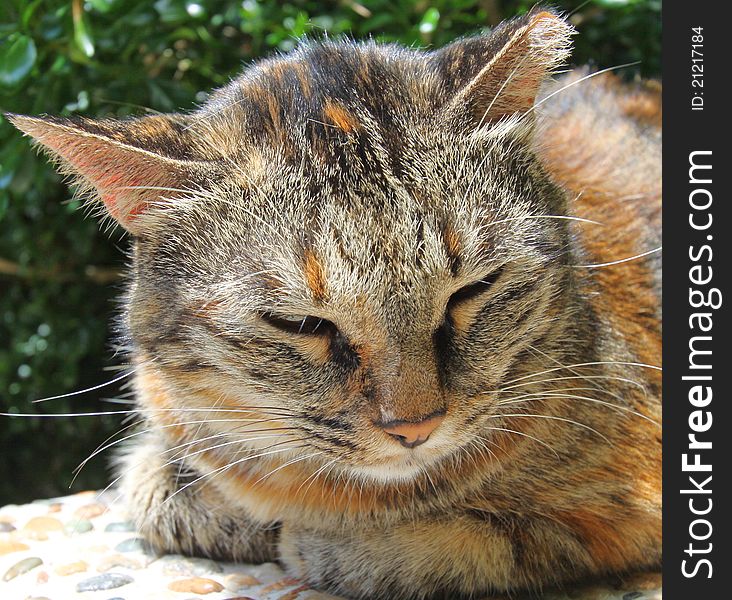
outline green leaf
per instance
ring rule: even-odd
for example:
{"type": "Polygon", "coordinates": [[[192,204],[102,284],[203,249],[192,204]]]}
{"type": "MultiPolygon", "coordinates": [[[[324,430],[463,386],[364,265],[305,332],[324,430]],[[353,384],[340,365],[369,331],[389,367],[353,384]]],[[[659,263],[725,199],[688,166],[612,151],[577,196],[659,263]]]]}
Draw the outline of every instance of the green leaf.
{"type": "Polygon", "coordinates": [[[159,14],[163,23],[174,23],[188,20],[190,17],[183,2],[179,0],[159,0],[154,3],[154,7],[159,14]]]}
{"type": "Polygon", "coordinates": [[[36,62],[37,54],[36,46],[32,38],[21,34],[17,34],[0,47],[0,85],[7,87],[13,87],[22,81],[30,72],[36,62]]]}
{"type": "Polygon", "coordinates": [[[90,58],[94,55],[95,51],[91,29],[83,13],[74,13],[74,41],[79,50],[88,58],[90,58]]]}
{"type": "Polygon", "coordinates": [[[432,7],[427,10],[424,15],[419,25],[419,29],[420,33],[425,34],[430,34],[434,32],[437,27],[440,17],[440,13],[436,8],[432,7]]]}
{"type": "Polygon", "coordinates": [[[102,13],[107,13],[112,9],[114,4],[115,4],[116,0],[87,0],[91,6],[96,10],[102,13]]]}

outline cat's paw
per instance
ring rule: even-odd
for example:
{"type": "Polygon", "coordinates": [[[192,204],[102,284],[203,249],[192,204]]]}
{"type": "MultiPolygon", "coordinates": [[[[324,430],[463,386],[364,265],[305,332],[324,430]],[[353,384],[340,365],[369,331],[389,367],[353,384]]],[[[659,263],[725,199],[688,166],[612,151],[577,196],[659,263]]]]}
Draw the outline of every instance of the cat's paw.
{"type": "Polygon", "coordinates": [[[412,596],[394,588],[385,580],[378,577],[376,581],[373,576],[380,568],[374,557],[356,550],[345,538],[347,534],[340,536],[316,530],[303,528],[286,522],[281,527],[278,547],[279,561],[289,575],[305,582],[314,588],[341,597],[345,596],[354,600],[365,600],[389,598],[401,598],[406,600],[412,596]]]}
{"type": "Polygon", "coordinates": [[[127,509],[139,532],[158,552],[174,553],[240,562],[267,562],[275,559],[277,532],[276,526],[265,527],[252,522],[242,510],[229,507],[218,497],[214,487],[195,480],[200,476],[176,462],[168,464],[169,456],[162,445],[152,436],[145,436],[145,440],[129,450],[119,463],[122,493],[127,509]]]}

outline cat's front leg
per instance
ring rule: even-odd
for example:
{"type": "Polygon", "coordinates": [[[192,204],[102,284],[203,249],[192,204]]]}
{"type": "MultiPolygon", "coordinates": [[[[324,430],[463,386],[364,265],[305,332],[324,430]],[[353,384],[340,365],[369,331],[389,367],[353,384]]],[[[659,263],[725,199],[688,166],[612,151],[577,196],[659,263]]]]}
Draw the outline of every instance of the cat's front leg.
{"type": "Polygon", "coordinates": [[[284,524],[281,531],[280,558],[291,575],[303,579],[316,588],[362,600],[393,598],[411,599],[475,597],[476,593],[483,594],[550,585],[572,577],[578,577],[590,570],[588,553],[576,539],[551,522],[526,520],[514,526],[508,521],[500,525],[482,516],[466,515],[419,520],[394,526],[360,528],[344,527],[337,530],[327,531],[284,524]]]}
{"type": "Polygon", "coordinates": [[[253,522],[241,508],[232,507],[205,478],[195,481],[200,475],[179,462],[169,462],[172,456],[155,435],[145,435],[119,462],[122,495],[127,509],[138,530],[158,552],[175,553],[230,561],[259,563],[276,560],[277,526],[266,526],[253,522]]]}

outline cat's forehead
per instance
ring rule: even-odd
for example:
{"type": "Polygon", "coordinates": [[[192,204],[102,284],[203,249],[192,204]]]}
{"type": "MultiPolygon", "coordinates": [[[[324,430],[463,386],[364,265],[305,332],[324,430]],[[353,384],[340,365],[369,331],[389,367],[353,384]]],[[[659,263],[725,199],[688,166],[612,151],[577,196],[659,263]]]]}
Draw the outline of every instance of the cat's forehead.
{"type": "Polygon", "coordinates": [[[339,133],[351,134],[374,127],[395,131],[406,125],[403,121],[430,112],[440,94],[435,93],[440,83],[438,78],[431,74],[432,66],[426,55],[395,46],[370,43],[327,42],[304,44],[288,55],[259,62],[248,69],[228,86],[217,92],[198,114],[204,125],[210,121],[220,127],[242,129],[250,143],[279,143],[290,144],[317,143],[318,139],[339,133]]]}

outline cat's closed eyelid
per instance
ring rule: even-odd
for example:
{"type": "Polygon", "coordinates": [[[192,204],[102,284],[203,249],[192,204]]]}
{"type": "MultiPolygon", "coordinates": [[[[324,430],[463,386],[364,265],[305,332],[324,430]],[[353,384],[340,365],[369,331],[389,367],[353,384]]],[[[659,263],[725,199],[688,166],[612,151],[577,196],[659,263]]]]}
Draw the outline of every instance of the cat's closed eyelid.
{"type": "Polygon", "coordinates": [[[309,335],[327,335],[336,329],[333,323],[323,318],[309,315],[286,315],[276,314],[272,312],[264,312],[260,314],[261,320],[273,327],[279,330],[290,334],[309,335]]]}
{"type": "Polygon", "coordinates": [[[504,270],[504,266],[501,266],[474,282],[461,288],[452,294],[448,300],[447,307],[448,312],[453,308],[458,305],[480,297],[489,290],[497,282],[504,270]]]}

